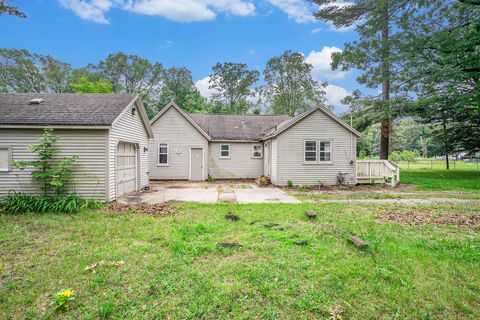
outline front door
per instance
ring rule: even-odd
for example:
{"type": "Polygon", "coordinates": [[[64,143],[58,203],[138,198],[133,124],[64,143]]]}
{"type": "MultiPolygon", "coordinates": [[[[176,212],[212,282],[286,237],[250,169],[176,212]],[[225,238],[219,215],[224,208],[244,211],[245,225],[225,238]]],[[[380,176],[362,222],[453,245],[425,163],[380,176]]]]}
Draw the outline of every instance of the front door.
{"type": "Polygon", "coordinates": [[[190,175],[190,180],[195,181],[200,181],[204,180],[203,173],[203,149],[201,148],[193,148],[191,149],[190,170],[191,174],[190,175]]]}

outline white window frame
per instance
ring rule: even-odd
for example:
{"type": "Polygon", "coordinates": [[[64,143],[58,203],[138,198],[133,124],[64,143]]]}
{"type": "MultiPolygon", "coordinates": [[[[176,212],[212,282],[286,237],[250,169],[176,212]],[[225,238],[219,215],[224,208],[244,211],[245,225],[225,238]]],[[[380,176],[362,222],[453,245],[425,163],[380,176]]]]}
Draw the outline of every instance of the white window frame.
{"type": "Polygon", "coordinates": [[[333,150],[333,146],[332,141],[328,140],[319,140],[318,143],[318,160],[319,164],[331,164],[332,162],[333,150]],[[329,143],[330,148],[329,149],[330,156],[330,160],[321,160],[320,155],[321,152],[320,147],[321,143],[329,143]]]}
{"type": "Polygon", "coordinates": [[[0,145],[0,149],[6,149],[7,151],[7,167],[5,168],[0,168],[0,172],[8,172],[12,171],[12,146],[0,145]]]}
{"type": "Polygon", "coordinates": [[[169,144],[164,142],[160,142],[159,144],[158,142],[157,157],[157,166],[169,166],[169,144]],[[160,163],[160,146],[162,145],[166,145],[166,149],[167,149],[166,153],[162,153],[162,154],[166,154],[167,158],[167,162],[165,163],[160,163]]]}
{"type": "MultiPolygon", "coordinates": [[[[219,150],[220,152],[219,158],[222,159],[230,159],[231,157],[231,149],[230,144],[220,144],[219,150]],[[228,146],[228,151],[228,156],[222,156],[222,146],[228,146]]],[[[227,150],[225,150],[223,151],[227,151],[227,150]]]]}
{"type": "Polygon", "coordinates": [[[253,145],[252,146],[252,152],[251,157],[254,159],[262,159],[263,157],[263,145],[261,144],[255,144],[253,145]],[[260,147],[260,156],[255,156],[255,147],[260,147]]]}
{"type": "MultiPolygon", "coordinates": [[[[304,140],[303,143],[303,163],[306,164],[317,164],[318,162],[318,145],[317,141],[313,139],[308,139],[310,140],[304,140]],[[314,142],[315,144],[315,160],[306,160],[306,151],[307,153],[306,147],[306,143],[309,142],[314,142]]],[[[309,151],[307,152],[311,152],[313,151],[309,151]]]]}

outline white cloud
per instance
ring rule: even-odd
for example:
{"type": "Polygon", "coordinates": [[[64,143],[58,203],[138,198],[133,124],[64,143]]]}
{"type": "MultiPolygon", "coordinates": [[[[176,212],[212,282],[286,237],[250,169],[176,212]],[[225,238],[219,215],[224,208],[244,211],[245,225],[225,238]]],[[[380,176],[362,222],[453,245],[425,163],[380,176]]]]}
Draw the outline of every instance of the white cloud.
{"type": "Polygon", "coordinates": [[[313,15],[314,9],[313,11],[314,6],[310,4],[310,1],[300,0],[267,0],[267,2],[281,10],[287,14],[289,19],[294,19],[298,23],[308,23],[315,22],[315,19],[313,15]]]}
{"type": "Polygon", "coordinates": [[[209,85],[210,77],[208,76],[202,79],[198,80],[195,82],[195,86],[199,91],[202,96],[208,99],[210,99],[212,95],[213,91],[212,89],[209,89],[209,85]]]}
{"type": "Polygon", "coordinates": [[[311,34],[316,34],[321,32],[322,30],[323,32],[323,28],[315,28],[311,30],[310,33],[311,34]]]}
{"type": "Polygon", "coordinates": [[[251,0],[58,0],[64,7],[72,11],[83,19],[105,24],[109,22],[105,15],[111,8],[116,8],[142,14],[153,16],[158,16],[175,21],[182,22],[204,21],[214,19],[218,13],[222,13],[240,16],[247,16],[254,15],[256,10],[255,6],[251,0]]]}
{"type": "Polygon", "coordinates": [[[345,77],[347,73],[346,71],[332,70],[331,68],[332,56],[331,58],[332,53],[338,52],[342,52],[342,50],[336,47],[323,47],[321,51],[311,51],[306,58],[306,62],[310,63],[313,67],[312,74],[317,79],[341,79],[345,77]]]}
{"type": "Polygon", "coordinates": [[[340,113],[344,113],[342,112],[348,111],[348,106],[341,103],[342,98],[343,99],[350,94],[345,88],[330,84],[326,86],[325,91],[326,95],[325,96],[327,104],[332,105],[334,108],[335,113],[339,114],[340,113]]]}

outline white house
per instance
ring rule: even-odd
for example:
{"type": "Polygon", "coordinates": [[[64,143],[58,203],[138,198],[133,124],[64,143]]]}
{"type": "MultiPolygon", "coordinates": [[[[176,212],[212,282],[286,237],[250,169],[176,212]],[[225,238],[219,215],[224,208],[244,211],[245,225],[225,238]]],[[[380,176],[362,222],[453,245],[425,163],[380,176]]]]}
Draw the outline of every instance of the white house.
{"type": "Polygon", "coordinates": [[[73,183],[69,190],[87,198],[93,198],[110,201],[128,193],[140,190],[149,184],[148,145],[149,139],[154,137],[143,104],[137,95],[131,94],[0,94],[0,196],[14,190],[33,194],[41,192],[41,188],[31,176],[31,170],[20,171],[12,166],[12,160],[33,160],[37,157],[27,149],[27,144],[37,144],[43,128],[49,126],[54,129],[54,133],[60,137],[56,147],[60,150],[58,157],[78,155],[78,159],[75,164],[73,183]]]}
{"type": "Polygon", "coordinates": [[[293,118],[282,115],[225,115],[187,114],[172,102],[163,109],[151,122],[153,137],[150,141],[150,178],[161,180],[206,180],[209,176],[215,179],[257,178],[262,175],[268,176],[275,185],[285,186],[290,179],[294,185],[315,185],[321,181],[325,184],[336,184],[339,171],[345,176],[348,184],[356,184],[356,144],[359,133],[328,110],[322,107],[313,108],[293,118]]]}

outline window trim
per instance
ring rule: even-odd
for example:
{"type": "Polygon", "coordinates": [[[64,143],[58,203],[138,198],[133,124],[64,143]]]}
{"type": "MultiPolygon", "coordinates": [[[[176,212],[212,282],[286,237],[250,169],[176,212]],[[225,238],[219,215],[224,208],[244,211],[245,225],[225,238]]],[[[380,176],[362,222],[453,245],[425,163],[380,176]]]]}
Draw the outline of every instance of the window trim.
{"type": "Polygon", "coordinates": [[[164,142],[160,142],[159,144],[158,142],[157,155],[157,166],[159,166],[164,167],[169,166],[170,162],[168,161],[170,160],[169,153],[169,144],[164,142]],[[162,145],[166,145],[167,151],[166,149],[166,153],[162,153],[162,154],[166,154],[167,158],[167,162],[165,163],[160,163],[160,146],[162,145]]]}
{"type": "MultiPolygon", "coordinates": [[[[219,158],[220,159],[230,159],[231,157],[231,151],[230,144],[220,144],[219,151],[220,151],[219,158]],[[228,146],[228,151],[228,156],[222,156],[222,150],[222,146],[228,146]]],[[[223,151],[227,151],[227,150],[223,150],[223,151]]]]}
{"type": "MultiPolygon", "coordinates": [[[[303,140],[303,163],[306,164],[318,164],[318,141],[313,139],[303,140]],[[307,151],[306,148],[306,143],[309,142],[315,142],[315,160],[313,160],[307,161],[305,156],[307,151]]],[[[308,151],[311,152],[313,151],[308,151]]]]}
{"type": "Polygon", "coordinates": [[[12,170],[12,160],[13,162],[12,153],[12,146],[8,145],[0,145],[0,149],[7,149],[7,168],[0,168],[0,172],[11,172],[12,170]]]}
{"type": "Polygon", "coordinates": [[[253,144],[252,147],[251,158],[254,159],[262,159],[263,157],[263,148],[264,148],[262,144],[253,144]],[[254,155],[255,151],[255,147],[257,146],[260,147],[260,156],[256,156],[254,155]]]}

